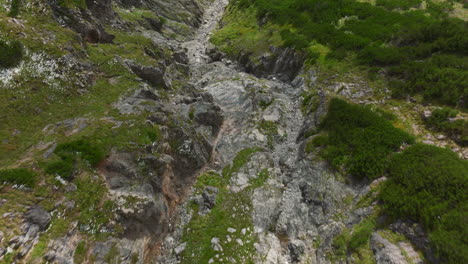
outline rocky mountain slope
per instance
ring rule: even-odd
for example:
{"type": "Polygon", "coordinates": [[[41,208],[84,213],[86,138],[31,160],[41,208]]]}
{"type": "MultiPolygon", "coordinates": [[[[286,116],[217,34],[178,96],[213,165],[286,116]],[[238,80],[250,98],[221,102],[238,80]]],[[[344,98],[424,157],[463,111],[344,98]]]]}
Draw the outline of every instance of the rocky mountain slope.
{"type": "MultiPolygon", "coordinates": [[[[434,106],[392,99],[386,86],[369,80],[355,70],[336,73],[310,66],[308,53],[283,45],[270,30],[270,39],[254,49],[235,42],[228,48],[220,41],[236,22],[233,17],[253,23],[261,35],[270,22],[257,20],[236,6],[239,1],[217,0],[44,0],[20,3],[15,12],[16,0],[0,5],[0,46],[8,56],[0,57],[0,138],[0,263],[427,263],[447,262],[445,255],[440,255],[426,226],[413,218],[393,217],[388,213],[379,192],[399,175],[391,166],[374,177],[353,178],[345,164],[338,168],[323,154],[327,147],[322,138],[342,128],[333,126],[335,96],[350,102],[349,113],[361,112],[363,120],[377,118],[376,124],[416,135],[389,145],[399,145],[388,152],[404,155],[415,141],[450,147],[457,153],[448,162],[454,168],[466,168],[467,148],[460,143],[461,134],[457,132],[449,136],[433,133],[415,119],[419,112],[431,112],[434,106]],[[353,104],[372,105],[372,110],[354,108],[353,104]],[[388,109],[396,115],[386,120],[388,109]]],[[[461,177],[456,188],[463,191],[467,175],[457,171],[452,174],[461,177]]],[[[463,121],[467,115],[462,111],[456,118],[463,121]]],[[[344,161],[360,152],[344,155],[344,161]]],[[[329,152],[340,158],[341,152],[329,152]]]]}

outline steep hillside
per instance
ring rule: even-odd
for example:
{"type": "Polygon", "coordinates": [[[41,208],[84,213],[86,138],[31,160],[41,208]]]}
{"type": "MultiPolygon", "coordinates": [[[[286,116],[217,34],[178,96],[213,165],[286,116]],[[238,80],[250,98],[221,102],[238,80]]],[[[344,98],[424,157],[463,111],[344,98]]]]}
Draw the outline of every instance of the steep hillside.
{"type": "Polygon", "coordinates": [[[0,263],[415,263],[468,263],[467,197],[468,165],[467,72],[467,11],[464,1],[248,0],[6,0],[0,4],[0,263]]]}
{"type": "Polygon", "coordinates": [[[190,82],[188,60],[180,43],[193,37],[194,30],[199,27],[206,1],[163,1],[65,1],[3,2],[0,12],[0,42],[1,46],[0,95],[1,115],[0,180],[2,184],[0,194],[0,254],[2,263],[41,263],[45,261],[61,263],[146,263],[156,257],[164,234],[171,230],[170,221],[176,206],[185,196],[199,171],[209,160],[213,142],[222,119],[210,96],[195,88],[190,82]],[[17,2],[20,11],[11,11],[17,2]]]}

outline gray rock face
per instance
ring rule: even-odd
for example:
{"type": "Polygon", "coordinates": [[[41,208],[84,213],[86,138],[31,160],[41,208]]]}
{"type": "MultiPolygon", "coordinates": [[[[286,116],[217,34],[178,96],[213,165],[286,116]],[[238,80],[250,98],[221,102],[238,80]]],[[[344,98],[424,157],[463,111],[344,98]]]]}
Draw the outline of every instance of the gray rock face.
{"type": "Polygon", "coordinates": [[[288,244],[288,249],[289,249],[292,262],[300,262],[301,257],[304,252],[305,248],[304,243],[303,245],[302,241],[293,241],[289,243],[288,244]]]}
{"type": "Polygon", "coordinates": [[[395,245],[391,243],[387,240],[383,238],[377,233],[373,233],[371,236],[371,247],[375,255],[376,260],[378,264],[404,264],[408,263],[405,258],[402,254],[400,249],[395,245]]]}
{"type": "Polygon", "coordinates": [[[33,206],[27,211],[25,215],[25,219],[31,224],[38,225],[41,231],[45,230],[48,226],[51,220],[51,216],[50,213],[43,209],[42,207],[38,206],[33,206]]]}
{"type": "MultiPolygon", "coordinates": [[[[300,110],[301,92],[306,89],[306,83],[312,83],[316,75],[307,73],[306,80],[296,80],[293,86],[287,83],[295,79],[302,65],[301,56],[287,49],[270,49],[271,55],[265,54],[258,65],[249,65],[249,61],[241,56],[239,63],[253,74],[241,72],[236,64],[222,58],[222,54],[208,44],[209,30],[216,21],[218,14],[211,15],[210,12],[222,10],[224,1],[219,0],[212,3],[206,17],[207,21],[197,33],[194,40],[184,43],[188,51],[189,63],[195,87],[202,89],[212,95],[214,103],[218,105],[224,119],[216,142],[213,163],[216,170],[230,164],[240,150],[251,147],[263,147],[263,151],[254,154],[248,162],[232,176],[229,182],[229,192],[238,194],[252,187],[252,182],[257,182],[260,171],[267,169],[268,177],[245,198],[252,202],[252,218],[254,232],[259,241],[254,245],[256,252],[256,263],[290,263],[297,262],[328,263],[327,252],[331,249],[333,238],[339,234],[344,227],[343,223],[331,219],[337,212],[347,215],[349,208],[342,208],[342,200],[349,196],[355,197],[358,191],[336,180],[333,174],[329,173],[326,163],[308,160],[301,147],[304,143],[307,130],[316,129],[322,117],[326,112],[326,104],[325,95],[318,96],[317,111],[303,116],[300,110]],[[269,129],[259,126],[262,121],[272,125],[269,129]],[[319,248],[313,248],[317,241],[321,241],[319,248]],[[272,77],[268,79],[257,78],[258,76],[272,77]]],[[[218,237],[212,239],[212,247],[220,253],[223,248],[218,237]]],[[[177,263],[171,255],[174,250],[169,250],[169,255],[162,257],[162,263],[177,263]]],[[[201,195],[191,198],[200,205],[205,205],[205,197],[201,195]]],[[[167,247],[174,249],[178,243],[168,243],[167,247]]],[[[177,228],[177,234],[184,233],[177,228]]]]}
{"type": "MultiPolygon", "coordinates": [[[[22,233],[13,237],[6,243],[8,246],[8,252],[12,249],[16,251],[15,259],[21,259],[25,257],[30,251],[37,242],[39,236],[42,231],[46,230],[51,220],[51,215],[41,207],[36,205],[29,208],[27,212],[24,214],[25,222],[21,229],[22,233]]],[[[3,240],[3,232],[0,235],[0,241],[3,240]]]]}

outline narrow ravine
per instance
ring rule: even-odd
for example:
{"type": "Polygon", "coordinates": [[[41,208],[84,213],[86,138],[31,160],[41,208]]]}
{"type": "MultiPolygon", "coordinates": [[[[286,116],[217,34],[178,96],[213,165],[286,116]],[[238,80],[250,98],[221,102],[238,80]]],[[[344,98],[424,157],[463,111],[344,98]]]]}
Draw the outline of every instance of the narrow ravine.
{"type": "MultiPolygon", "coordinates": [[[[223,168],[232,164],[237,154],[246,149],[259,148],[239,170],[232,174],[227,187],[227,197],[241,197],[235,199],[247,201],[233,206],[243,208],[241,213],[248,214],[248,225],[241,226],[243,234],[236,238],[235,228],[228,228],[229,232],[226,237],[210,237],[212,252],[186,251],[191,250],[185,230],[194,215],[188,204],[198,198],[193,195],[179,210],[179,218],[174,232],[165,239],[163,256],[159,258],[158,263],[179,263],[183,254],[182,263],[203,263],[200,256],[207,256],[208,263],[237,263],[241,262],[270,263],[292,263],[300,260],[306,263],[321,263],[325,258],[325,254],[317,253],[316,242],[322,236],[327,237],[336,233],[339,225],[329,217],[336,213],[338,201],[345,197],[353,194],[353,190],[336,180],[327,172],[323,163],[303,159],[301,153],[301,143],[298,139],[305,120],[301,110],[301,93],[305,89],[304,84],[295,86],[279,81],[275,78],[265,79],[243,72],[241,67],[226,59],[219,62],[211,62],[206,52],[211,34],[218,24],[228,3],[228,0],[216,0],[206,9],[202,25],[197,32],[195,38],[181,45],[187,50],[193,85],[211,96],[215,103],[221,108],[224,121],[214,145],[211,162],[202,170],[200,174],[210,171],[223,175],[223,168]],[[230,254],[231,240],[237,241],[234,252],[230,254]],[[265,179],[258,180],[263,171],[269,176],[265,179]],[[262,183],[254,186],[253,181],[262,183]]],[[[235,222],[237,210],[230,215],[235,222]]],[[[220,226],[226,223],[211,223],[220,226]]],[[[332,243],[330,239],[325,243],[332,243]]]]}

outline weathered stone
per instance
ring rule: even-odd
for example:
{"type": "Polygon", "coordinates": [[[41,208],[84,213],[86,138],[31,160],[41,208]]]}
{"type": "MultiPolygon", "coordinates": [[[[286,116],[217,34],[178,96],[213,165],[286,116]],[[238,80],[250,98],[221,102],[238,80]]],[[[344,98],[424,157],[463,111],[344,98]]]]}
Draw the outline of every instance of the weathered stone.
{"type": "Polygon", "coordinates": [[[212,248],[216,251],[222,252],[223,250],[222,246],[220,244],[220,239],[216,237],[213,237],[211,240],[211,244],[212,248]]]}
{"type": "Polygon", "coordinates": [[[299,262],[301,258],[301,256],[304,252],[304,244],[300,241],[293,241],[289,243],[288,244],[288,250],[289,248],[291,258],[293,262],[299,262]]]}
{"type": "Polygon", "coordinates": [[[421,225],[416,223],[399,220],[396,222],[389,225],[389,228],[393,231],[397,233],[403,234],[407,238],[408,238],[415,247],[423,252],[427,260],[432,263],[441,263],[442,261],[438,258],[437,258],[435,253],[432,249],[430,241],[427,235],[424,231],[421,225]]]}
{"type": "Polygon", "coordinates": [[[174,253],[178,255],[179,255],[185,250],[187,243],[185,242],[181,244],[174,249],[174,253]]]}
{"type": "Polygon", "coordinates": [[[391,243],[387,240],[381,237],[378,233],[374,232],[371,236],[371,247],[374,253],[377,264],[408,264],[405,258],[402,254],[400,249],[395,245],[391,243]]]}

